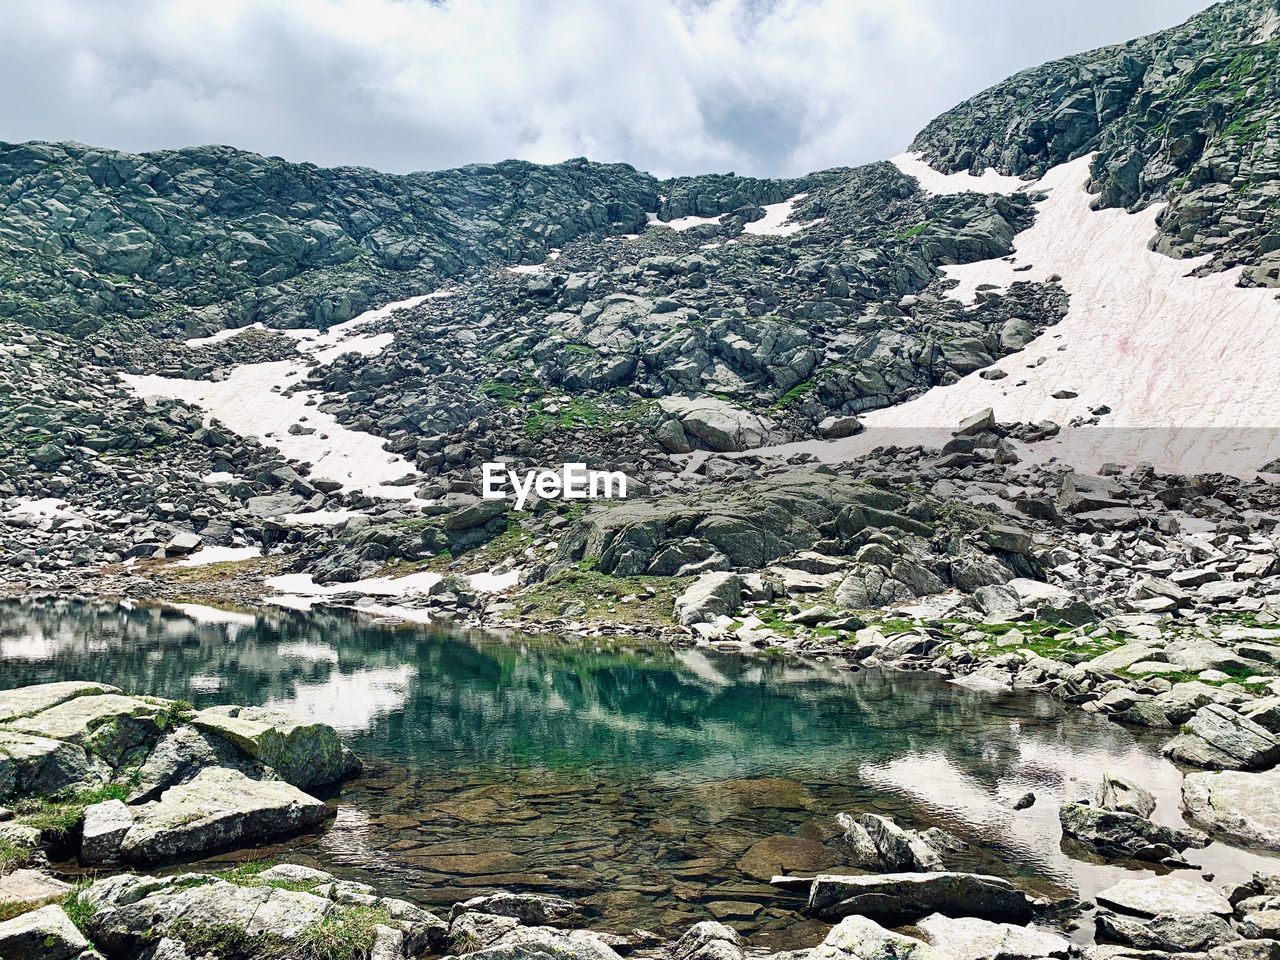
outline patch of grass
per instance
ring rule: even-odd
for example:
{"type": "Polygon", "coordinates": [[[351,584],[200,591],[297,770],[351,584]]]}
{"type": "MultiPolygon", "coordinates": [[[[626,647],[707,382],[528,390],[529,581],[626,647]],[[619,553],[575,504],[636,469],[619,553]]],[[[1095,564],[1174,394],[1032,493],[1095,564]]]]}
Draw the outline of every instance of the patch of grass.
{"type": "Polygon", "coordinates": [[[17,844],[5,838],[0,838],[0,877],[26,865],[32,857],[35,851],[31,848],[17,844]]]}
{"type": "Polygon", "coordinates": [[[894,239],[900,242],[904,242],[909,240],[922,234],[934,221],[931,219],[922,222],[896,235],[894,239]]]}
{"type": "Polygon", "coordinates": [[[336,911],[305,931],[298,941],[298,953],[306,960],[349,960],[366,957],[371,953],[376,937],[376,926],[391,924],[391,917],[385,909],[358,907],[352,907],[341,911],[336,911]]]}
{"type": "Polygon", "coordinates": [[[581,604],[585,611],[579,618],[621,621],[632,624],[670,625],[674,600],[685,589],[692,578],[658,577],[615,577],[596,571],[575,568],[557,573],[545,581],[532,585],[512,598],[524,617],[535,622],[554,619],[561,616],[561,610],[570,604],[581,604]]]}
{"type": "Polygon", "coordinates": [[[774,405],[775,409],[780,409],[795,403],[804,397],[813,392],[816,388],[814,383],[810,381],[805,381],[793,387],[785,393],[774,405]]]}

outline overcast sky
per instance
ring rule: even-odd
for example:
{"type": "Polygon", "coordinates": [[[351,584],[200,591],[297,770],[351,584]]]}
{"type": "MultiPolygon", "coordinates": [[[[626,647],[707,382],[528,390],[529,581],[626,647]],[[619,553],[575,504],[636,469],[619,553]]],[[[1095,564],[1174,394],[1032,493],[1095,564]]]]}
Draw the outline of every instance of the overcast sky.
{"type": "Polygon", "coordinates": [[[133,151],[217,142],[324,165],[361,164],[399,173],[516,157],[549,163],[575,156],[626,161],[660,176],[734,170],[740,174],[782,176],[884,158],[900,151],[932,116],[1020,68],[1170,26],[1210,4],[1203,0],[741,0],[50,0],[2,0],[0,140],[74,140],[133,151]]]}

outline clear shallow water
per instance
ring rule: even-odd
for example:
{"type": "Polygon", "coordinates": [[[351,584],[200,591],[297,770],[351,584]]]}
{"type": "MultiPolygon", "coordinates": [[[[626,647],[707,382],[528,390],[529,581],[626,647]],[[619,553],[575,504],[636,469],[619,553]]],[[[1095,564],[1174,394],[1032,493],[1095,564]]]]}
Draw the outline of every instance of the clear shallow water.
{"type": "MultiPolygon", "coordinates": [[[[324,831],[241,857],[281,853],[381,885],[425,904],[444,905],[496,886],[566,894],[600,913],[600,926],[674,931],[709,915],[730,919],[773,947],[814,940],[819,932],[765,881],[786,861],[800,871],[842,866],[833,818],[839,811],[873,811],[919,828],[942,825],[973,845],[948,865],[1017,877],[1035,892],[1090,897],[1128,869],[1086,862],[1062,852],[1057,802],[1091,793],[1106,769],[1143,781],[1161,800],[1155,819],[1178,824],[1179,772],[1159,756],[1158,741],[1139,742],[1129,731],[1042,697],[970,691],[928,675],[849,670],[841,664],[789,661],[716,652],[385,626],[342,613],[200,614],[206,623],[171,609],[57,602],[0,605],[0,688],[65,679],[89,679],[206,706],[221,703],[268,704],[332,724],[366,760],[366,775],[333,795],[337,816],[324,831]],[[1030,789],[1038,798],[1033,808],[1014,812],[1011,802],[1030,789]]],[[[1280,862],[1216,845],[1188,856],[1225,879],[1280,862]]]]}

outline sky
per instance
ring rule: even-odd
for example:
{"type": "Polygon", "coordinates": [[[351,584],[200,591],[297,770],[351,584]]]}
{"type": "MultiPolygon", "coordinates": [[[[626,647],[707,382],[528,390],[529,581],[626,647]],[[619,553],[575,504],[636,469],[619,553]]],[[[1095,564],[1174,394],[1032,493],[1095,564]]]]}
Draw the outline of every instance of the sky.
{"type": "Polygon", "coordinates": [[[133,151],[218,143],[320,165],[358,164],[398,173],[512,158],[551,163],[572,157],[627,162],[660,176],[733,171],[743,175],[785,176],[882,159],[900,152],[933,116],[1021,68],[1171,26],[1210,4],[1206,0],[786,0],[15,0],[1,0],[0,140],[69,140],[133,151]]]}

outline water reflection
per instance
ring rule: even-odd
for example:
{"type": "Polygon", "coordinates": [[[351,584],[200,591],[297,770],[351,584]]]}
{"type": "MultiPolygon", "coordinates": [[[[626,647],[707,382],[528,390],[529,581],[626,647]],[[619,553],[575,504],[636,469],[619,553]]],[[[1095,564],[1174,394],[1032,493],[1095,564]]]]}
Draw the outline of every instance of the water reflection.
{"type": "MultiPolygon", "coordinates": [[[[1137,742],[1126,730],[1040,697],[974,691],[922,675],[852,672],[841,665],[756,658],[712,651],[386,627],[334,612],[190,617],[171,609],[46,600],[0,608],[0,642],[27,655],[4,659],[0,686],[78,678],[205,704],[270,704],[334,725],[369,762],[366,776],[341,790],[337,817],[322,834],[289,842],[289,855],[330,868],[376,871],[389,888],[429,904],[447,904],[496,885],[557,892],[583,898],[611,924],[672,928],[710,916],[726,917],[757,931],[809,928],[765,882],[778,858],[827,870],[843,865],[832,817],[842,810],[889,813],[912,826],[943,825],[974,845],[953,866],[1032,878],[1049,893],[1090,895],[1124,868],[1073,861],[1060,850],[1057,805],[1091,790],[1103,770],[1118,769],[1151,785],[1162,802],[1156,817],[1176,823],[1179,776],[1151,743],[1137,742]],[[1029,811],[1012,811],[1011,801],[1031,789],[1039,799],[1029,811]]],[[[1259,859],[1215,848],[1204,853],[1223,879],[1253,870],[1259,859]]]]}

